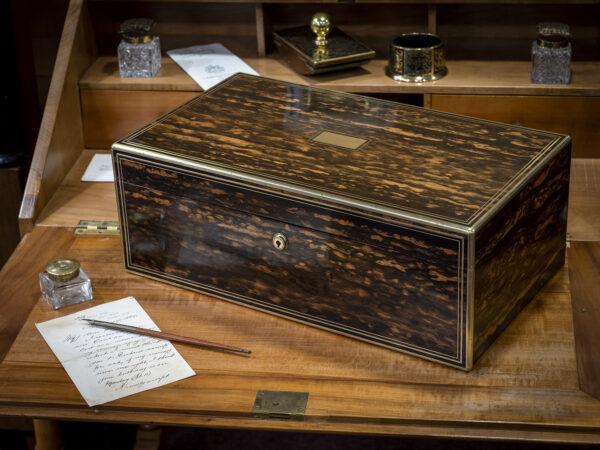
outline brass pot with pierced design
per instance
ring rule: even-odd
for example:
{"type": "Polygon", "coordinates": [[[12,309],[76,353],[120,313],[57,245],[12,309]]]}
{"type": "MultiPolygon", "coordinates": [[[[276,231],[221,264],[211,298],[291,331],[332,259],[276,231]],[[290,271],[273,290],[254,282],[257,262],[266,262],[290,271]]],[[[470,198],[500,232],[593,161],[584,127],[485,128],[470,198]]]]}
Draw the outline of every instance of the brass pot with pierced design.
{"type": "Polygon", "coordinates": [[[434,34],[424,33],[407,33],[399,36],[393,39],[390,45],[389,58],[389,64],[386,70],[387,75],[397,81],[414,82],[422,82],[433,81],[441,78],[447,74],[447,69],[445,65],[444,46],[443,42],[440,37],[434,34]]]}

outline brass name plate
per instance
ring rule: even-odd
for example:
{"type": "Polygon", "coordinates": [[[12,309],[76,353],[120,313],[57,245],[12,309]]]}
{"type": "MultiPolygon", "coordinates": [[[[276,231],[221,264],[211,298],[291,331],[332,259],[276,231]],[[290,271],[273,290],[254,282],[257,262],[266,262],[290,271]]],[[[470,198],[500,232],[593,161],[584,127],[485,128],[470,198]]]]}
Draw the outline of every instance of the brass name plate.
{"type": "Polygon", "coordinates": [[[267,419],[277,419],[303,421],[309,394],[308,392],[297,392],[273,391],[259,390],[257,394],[252,412],[253,417],[267,419]]]}
{"type": "Polygon", "coordinates": [[[352,136],[336,133],[328,131],[324,131],[312,139],[315,141],[336,146],[350,149],[354,150],[357,149],[363,145],[368,142],[368,140],[354,137],[352,136]]]}

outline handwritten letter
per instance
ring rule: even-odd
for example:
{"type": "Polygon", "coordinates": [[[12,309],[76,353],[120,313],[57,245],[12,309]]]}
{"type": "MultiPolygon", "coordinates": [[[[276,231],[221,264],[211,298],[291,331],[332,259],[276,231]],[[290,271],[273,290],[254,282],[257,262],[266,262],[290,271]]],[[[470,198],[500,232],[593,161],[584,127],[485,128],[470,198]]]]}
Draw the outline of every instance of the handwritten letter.
{"type": "Polygon", "coordinates": [[[59,360],[89,406],[97,405],[186,378],[196,374],[169,341],[90,325],[81,319],[86,318],[118,323],[160,331],[134,298],[129,297],[80,311],[80,312],[38,324],[36,326],[59,360]]]}

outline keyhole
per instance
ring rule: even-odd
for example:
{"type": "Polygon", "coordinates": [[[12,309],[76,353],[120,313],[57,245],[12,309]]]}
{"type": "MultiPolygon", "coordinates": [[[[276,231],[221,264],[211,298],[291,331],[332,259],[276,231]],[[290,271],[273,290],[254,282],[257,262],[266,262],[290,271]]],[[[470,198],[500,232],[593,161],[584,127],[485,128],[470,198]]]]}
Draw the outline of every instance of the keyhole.
{"type": "Polygon", "coordinates": [[[283,250],[287,247],[288,243],[287,237],[282,233],[275,233],[273,236],[272,240],[274,247],[278,250],[283,250]]]}

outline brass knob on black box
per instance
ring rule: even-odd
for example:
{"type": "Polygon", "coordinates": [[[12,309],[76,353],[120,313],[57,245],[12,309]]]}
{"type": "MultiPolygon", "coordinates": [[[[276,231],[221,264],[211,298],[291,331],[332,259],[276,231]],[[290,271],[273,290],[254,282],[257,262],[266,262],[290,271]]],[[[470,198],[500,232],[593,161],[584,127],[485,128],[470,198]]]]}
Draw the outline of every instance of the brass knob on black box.
{"type": "Polygon", "coordinates": [[[311,29],[316,36],[315,43],[318,46],[323,46],[327,44],[327,36],[331,30],[331,22],[327,13],[319,12],[314,14],[311,20],[311,24],[310,25],[311,29]]]}
{"type": "Polygon", "coordinates": [[[282,233],[279,233],[279,232],[274,234],[272,238],[273,246],[278,250],[284,250],[288,245],[288,240],[286,236],[282,233]]]}

